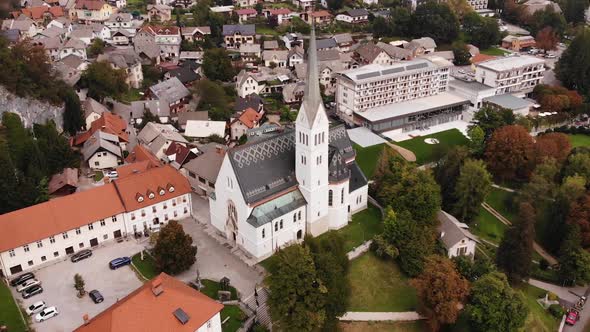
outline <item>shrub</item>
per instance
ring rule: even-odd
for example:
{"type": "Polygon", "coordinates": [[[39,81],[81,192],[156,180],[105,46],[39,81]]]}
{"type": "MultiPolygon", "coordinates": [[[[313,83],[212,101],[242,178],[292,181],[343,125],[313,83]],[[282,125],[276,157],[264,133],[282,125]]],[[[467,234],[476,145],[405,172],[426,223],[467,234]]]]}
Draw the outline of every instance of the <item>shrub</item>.
{"type": "Polygon", "coordinates": [[[559,300],[559,297],[555,294],[551,292],[548,292],[548,299],[551,301],[555,301],[559,300]]]}
{"type": "Polygon", "coordinates": [[[542,258],[539,262],[539,268],[544,271],[548,269],[549,266],[549,262],[544,258],[542,258]]]}
{"type": "Polygon", "coordinates": [[[552,315],[557,318],[560,319],[562,318],[565,313],[565,311],[560,304],[552,304],[548,309],[551,314],[552,315]]]}

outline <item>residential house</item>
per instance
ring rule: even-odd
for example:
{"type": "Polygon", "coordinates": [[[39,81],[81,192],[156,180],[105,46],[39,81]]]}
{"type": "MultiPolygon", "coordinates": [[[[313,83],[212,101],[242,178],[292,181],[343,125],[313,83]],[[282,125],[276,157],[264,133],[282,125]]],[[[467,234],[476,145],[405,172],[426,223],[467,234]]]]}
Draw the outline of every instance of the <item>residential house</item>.
{"type": "Polygon", "coordinates": [[[149,5],[147,6],[148,16],[148,21],[151,22],[167,22],[171,20],[172,18],[172,12],[173,8],[169,6],[165,5],[160,5],[157,4],[153,5],[149,5]]]}
{"type": "Polygon", "coordinates": [[[224,306],[177,279],[162,272],[161,274],[134,291],[76,329],[75,332],[109,332],[126,331],[130,332],[139,331],[193,331],[222,332],[220,313],[224,306]],[[129,319],[140,307],[143,314],[135,319],[129,319]]]}
{"type": "Polygon", "coordinates": [[[179,79],[181,83],[186,86],[190,86],[196,81],[201,79],[200,75],[188,65],[184,65],[170,70],[164,74],[164,79],[169,79],[175,77],[179,79]]]}
{"type": "Polygon", "coordinates": [[[558,3],[550,0],[531,0],[527,1],[522,4],[524,7],[527,14],[532,16],[536,11],[545,10],[548,6],[552,8],[554,12],[559,13],[563,12],[562,11],[558,3]]]}
{"type": "Polygon", "coordinates": [[[79,80],[81,76],[83,71],[87,68],[88,64],[87,62],[74,55],[71,55],[53,63],[53,66],[56,72],[61,78],[65,83],[72,87],[76,85],[79,80]]]}
{"type": "MultiPolygon", "coordinates": [[[[144,230],[158,229],[169,220],[187,218],[192,214],[191,205],[191,188],[186,178],[169,166],[151,168],[144,173],[119,179],[107,184],[0,215],[0,274],[9,277],[24,271],[35,269],[63,260],[77,251],[116,242],[113,241],[144,230]]],[[[125,314],[125,320],[110,320],[109,328],[114,324],[128,324],[131,316],[125,314]]],[[[147,317],[154,317],[154,313],[140,319],[143,323],[147,317]]],[[[93,319],[98,320],[106,316],[100,314],[93,319]]],[[[135,330],[123,327],[124,332],[135,330]]],[[[178,307],[180,302],[175,301],[173,306],[178,307]]],[[[106,331],[102,327],[97,331],[106,331]]],[[[138,308],[135,304],[134,311],[138,308]]]]}
{"type": "Polygon", "coordinates": [[[189,147],[185,145],[174,142],[170,144],[165,153],[167,157],[169,165],[176,169],[180,169],[183,165],[196,158],[199,151],[196,147],[189,147]]]}
{"type": "Polygon", "coordinates": [[[84,143],[82,147],[81,152],[83,159],[91,169],[96,170],[111,169],[123,163],[123,155],[119,144],[119,140],[117,136],[101,131],[95,131],[84,143]]]}
{"type": "Polygon", "coordinates": [[[367,10],[362,8],[357,9],[351,9],[344,11],[346,12],[341,13],[336,16],[336,20],[339,21],[352,24],[363,24],[368,23],[368,18],[369,14],[367,10]]]}
{"type": "Polygon", "coordinates": [[[188,142],[182,135],[178,133],[178,130],[169,124],[161,124],[149,122],[144,127],[138,134],[137,137],[139,143],[147,147],[156,158],[163,161],[167,160],[165,153],[169,146],[174,142],[184,145],[188,145],[188,142]]]}
{"type": "Polygon", "coordinates": [[[346,52],[350,51],[351,46],[355,43],[350,33],[343,33],[341,34],[337,34],[332,37],[335,41],[340,52],[346,52]]]}
{"type": "Polygon", "coordinates": [[[97,61],[102,61],[110,63],[112,68],[124,70],[126,77],[126,83],[131,87],[137,89],[141,88],[143,80],[143,75],[141,59],[137,53],[133,49],[129,48],[127,49],[122,49],[108,50],[98,56],[97,61]]]}
{"type": "Polygon", "coordinates": [[[270,50],[266,50],[262,52],[262,57],[264,61],[266,67],[271,67],[274,62],[276,67],[282,68],[283,67],[287,67],[289,52],[288,50],[282,50],[276,51],[270,50]]]}
{"type": "Polygon", "coordinates": [[[236,141],[240,139],[243,135],[246,135],[247,130],[250,129],[257,128],[264,113],[260,113],[252,108],[249,108],[244,111],[235,115],[238,115],[230,120],[230,131],[231,139],[236,141]]]}
{"type": "Polygon", "coordinates": [[[206,35],[210,35],[211,31],[210,27],[206,26],[203,26],[199,27],[182,27],[181,30],[182,38],[187,41],[192,42],[196,41],[200,41],[204,39],[206,35]]]}
{"type": "Polygon", "coordinates": [[[263,49],[266,50],[276,50],[280,49],[279,44],[277,40],[267,40],[263,41],[263,49]]]}
{"type": "Polygon", "coordinates": [[[99,22],[103,22],[107,21],[112,14],[116,13],[117,9],[106,2],[102,0],[77,0],[75,3],[74,10],[70,12],[70,15],[74,17],[77,21],[85,23],[99,22]]]}
{"type": "Polygon", "coordinates": [[[321,39],[317,40],[316,44],[317,50],[318,51],[333,49],[335,49],[339,46],[333,38],[328,38],[326,39],[321,39]]]}
{"type": "Polygon", "coordinates": [[[132,34],[128,31],[124,29],[119,29],[111,33],[112,44],[116,45],[120,45],[124,46],[130,44],[132,40],[132,34]]]}
{"type": "Polygon", "coordinates": [[[309,24],[312,24],[312,22],[317,25],[324,25],[328,24],[332,22],[333,16],[331,13],[326,10],[320,10],[318,11],[314,11],[308,12],[301,14],[301,18],[309,24]]]}
{"type": "Polygon", "coordinates": [[[127,7],[127,0],[107,0],[108,3],[112,6],[118,9],[122,9],[127,7]]]}
{"type": "Polygon", "coordinates": [[[287,62],[288,66],[293,68],[295,66],[304,62],[304,52],[303,48],[299,47],[295,47],[288,51],[288,55],[287,62]]]}
{"type": "MultiPolygon", "coordinates": [[[[128,164],[132,164],[147,163],[147,165],[141,168],[149,169],[156,167],[160,167],[164,164],[146,147],[138,143],[133,149],[130,154],[126,157],[125,162],[128,164]]],[[[121,167],[117,168],[120,169],[121,167]]]]}
{"type": "Polygon", "coordinates": [[[234,112],[241,112],[249,108],[251,108],[259,112],[264,112],[264,101],[262,97],[255,93],[247,95],[244,97],[237,96],[234,103],[234,112]]]}
{"type": "Polygon", "coordinates": [[[243,70],[237,75],[236,88],[238,96],[243,98],[253,93],[259,94],[278,93],[282,90],[282,88],[291,78],[291,73],[289,68],[279,67],[272,69],[268,67],[260,67],[257,72],[250,72],[243,70]]]}
{"type": "Polygon", "coordinates": [[[238,16],[239,23],[241,24],[257,17],[257,12],[255,9],[251,8],[243,8],[235,10],[234,9],[234,13],[238,16]]]}
{"type": "Polygon", "coordinates": [[[226,49],[238,49],[241,44],[247,43],[254,44],[255,30],[255,24],[248,24],[246,25],[223,25],[223,29],[222,33],[224,37],[224,41],[226,49]]]}
{"type": "Polygon", "coordinates": [[[84,42],[79,39],[75,38],[71,38],[60,48],[60,60],[70,55],[78,56],[80,59],[86,60],[87,58],[86,47],[88,46],[84,42]]]}
{"type": "Polygon", "coordinates": [[[209,120],[208,113],[208,111],[193,111],[189,112],[183,112],[178,114],[178,119],[177,117],[178,124],[183,131],[186,127],[186,125],[187,121],[191,120],[196,121],[205,121],[209,120]]]}
{"type": "Polygon", "coordinates": [[[293,4],[299,8],[303,12],[307,12],[314,9],[315,3],[313,0],[291,0],[293,4]]]}
{"type": "Polygon", "coordinates": [[[286,48],[290,50],[294,47],[298,46],[303,48],[304,41],[303,40],[303,36],[299,33],[288,33],[283,36],[282,37],[281,39],[284,43],[286,48]]]}
{"type": "Polygon", "coordinates": [[[199,148],[203,153],[196,158],[183,165],[181,171],[187,178],[194,192],[200,195],[208,195],[214,191],[217,177],[227,150],[225,145],[214,143],[210,143],[199,147],[199,148]]]}
{"type": "Polygon", "coordinates": [[[414,56],[431,53],[434,52],[437,46],[435,42],[432,38],[428,37],[423,37],[418,39],[414,39],[408,43],[404,45],[404,48],[412,51],[414,56]]]}
{"type": "Polygon", "coordinates": [[[78,183],[78,168],[64,168],[61,172],[52,176],[48,184],[48,192],[52,197],[61,196],[72,194],[77,191],[78,183]]]}
{"type": "Polygon", "coordinates": [[[263,9],[263,13],[267,18],[276,17],[277,23],[277,24],[281,25],[282,23],[287,22],[291,20],[291,11],[287,8],[269,8],[264,10],[263,9]]]}
{"type": "Polygon", "coordinates": [[[227,125],[226,121],[214,121],[206,120],[208,121],[194,120],[187,120],[184,135],[188,137],[195,138],[207,138],[212,135],[216,135],[222,138],[226,138],[226,129],[227,125]]]}
{"type": "Polygon", "coordinates": [[[35,46],[43,47],[46,53],[50,60],[54,62],[62,59],[60,51],[63,45],[62,40],[58,37],[51,38],[40,38],[33,41],[32,44],[35,46]]]}
{"type": "Polygon", "coordinates": [[[234,0],[233,2],[235,6],[242,7],[251,7],[255,6],[258,2],[257,0],[234,0]]]}
{"type": "Polygon", "coordinates": [[[109,17],[109,19],[104,22],[104,25],[113,31],[118,31],[116,30],[122,29],[126,31],[131,34],[131,36],[135,35],[136,29],[133,23],[133,16],[128,13],[115,13],[109,17]]]}
{"type": "Polygon", "coordinates": [[[66,17],[60,17],[53,20],[47,24],[46,28],[50,28],[54,27],[65,30],[66,32],[66,37],[69,37],[69,35],[73,30],[74,27],[71,21],[71,20],[66,17]]]}
{"type": "Polygon", "coordinates": [[[92,136],[98,131],[101,131],[114,136],[118,137],[118,145],[124,150],[126,150],[126,145],[129,141],[129,134],[127,130],[127,124],[123,118],[110,112],[103,112],[99,119],[92,121],[90,127],[87,127],[87,131],[79,134],[74,138],[73,145],[76,146],[81,146],[92,136]]]}
{"type": "Polygon", "coordinates": [[[502,39],[501,47],[518,52],[524,49],[530,48],[535,46],[536,44],[535,38],[531,36],[519,36],[509,35],[502,39]]]}
{"type": "Polygon", "coordinates": [[[173,26],[144,26],[139,31],[135,37],[134,42],[135,46],[155,43],[160,49],[160,55],[164,58],[175,58],[179,56],[180,52],[180,47],[182,39],[180,31],[180,28],[173,26]]]}
{"type": "Polygon", "coordinates": [[[91,97],[87,97],[82,103],[82,109],[84,112],[85,124],[85,128],[90,129],[92,122],[97,120],[101,117],[103,113],[109,112],[109,110],[103,105],[91,97]]]}
{"type": "Polygon", "coordinates": [[[261,51],[260,44],[249,44],[241,44],[239,47],[240,56],[241,60],[245,63],[247,67],[256,67],[261,57],[261,51]]]}
{"type": "Polygon", "coordinates": [[[393,62],[408,60],[410,60],[415,56],[411,50],[392,45],[388,43],[378,42],[376,46],[384,50],[393,62]]]}
{"type": "MultiPolygon", "coordinates": [[[[143,121],[143,116],[145,112],[149,112],[153,115],[157,117],[161,123],[168,123],[170,120],[170,109],[168,103],[157,100],[142,100],[131,102],[127,110],[128,118],[128,123],[132,124],[136,124],[140,125],[143,121]]],[[[117,107],[115,105],[114,112],[118,114],[117,107]]],[[[125,115],[121,115],[125,118],[125,115]]]]}
{"type": "Polygon", "coordinates": [[[299,81],[300,82],[291,83],[284,86],[282,91],[283,103],[289,104],[298,103],[302,101],[304,93],[305,87],[305,82],[299,81]]]}
{"type": "Polygon", "coordinates": [[[2,21],[1,30],[18,30],[21,38],[33,38],[36,34],[42,30],[35,22],[26,16],[22,16],[17,19],[9,19],[2,21]]]}
{"type": "Polygon", "coordinates": [[[172,78],[159,83],[149,88],[149,95],[151,100],[158,100],[162,103],[168,103],[171,113],[179,113],[185,111],[185,106],[188,102],[191,96],[191,93],[177,77],[172,78]]]}
{"type": "Polygon", "coordinates": [[[440,239],[446,249],[449,258],[460,256],[471,256],[472,260],[475,255],[476,246],[479,241],[479,239],[468,230],[469,226],[460,222],[454,217],[443,210],[437,212],[437,219],[439,220],[440,224],[438,228],[440,235],[440,239]]]}
{"type": "Polygon", "coordinates": [[[392,63],[392,60],[388,53],[383,49],[379,47],[372,42],[369,42],[358,47],[354,52],[354,54],[358,62],[364,64],[374,64],[387,65],[392,63]]]}
{"type": "Polygon", "coordinates": [[[20,31],[16,29],[12,29],[8,30],[0,30],[0,36],[10,43],[10,44],[14,44],[18,42],[19,42],[21,36],[20,35],[20,31]]]}
{"type": "Polygon", "coordinates": [[[37,23],[41,25],[45,22],[51,21],[51,20],[63,17],[65,16],[65,14],[62,7],[57,6],[53,7],[43,6],[36,6],[25,8],[23,8],[19,11],[13,13],[14,18],[18,18],[19,16],[23,15],[31,19],[37,23]]]}

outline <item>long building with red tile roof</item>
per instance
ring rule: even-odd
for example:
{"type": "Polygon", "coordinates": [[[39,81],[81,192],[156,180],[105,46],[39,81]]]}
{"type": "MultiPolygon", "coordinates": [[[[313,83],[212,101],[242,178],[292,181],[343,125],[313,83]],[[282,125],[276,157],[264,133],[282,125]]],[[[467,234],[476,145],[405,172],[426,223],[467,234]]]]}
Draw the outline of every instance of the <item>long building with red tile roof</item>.
{"type": "Polygon", "coordinates": [[[84,144],[96,131],[102,131],[114,135],[118,136],[120,143],[127,143],[129,140],[129,135],[127,132],[127,124],[125,120],[120,116],[109,112],[104,112],[99,119],[96,120],[91,123],[91,127],[87,131],[76,136],[74,141],[74,145],[77,146],[84,144]]]}
{"type": "Polygon", "coordinates": [[[148,282],[91,319],[73,331],[80,332],[157,332],[165,331],[186,332],[200,331],[221,332],[221,325],[220,312],[223,308],[222,304],[217,302],[182,282],[162,272],[161,274],[148,282]]]}
{"type": "Polygon", "coordinates": [[[191,188],[186,178],[170,166],[163,166],[149,169],[139,174],[132,174],[96,188],[76,193],[12,212],[0,215],[0,275],[9,276],[27,269],[35,268],[85,248],[97,246],[101,243],[145,231],[157,231],[164,224],[173,219],[179,220],[191,216],[191,188]]]}

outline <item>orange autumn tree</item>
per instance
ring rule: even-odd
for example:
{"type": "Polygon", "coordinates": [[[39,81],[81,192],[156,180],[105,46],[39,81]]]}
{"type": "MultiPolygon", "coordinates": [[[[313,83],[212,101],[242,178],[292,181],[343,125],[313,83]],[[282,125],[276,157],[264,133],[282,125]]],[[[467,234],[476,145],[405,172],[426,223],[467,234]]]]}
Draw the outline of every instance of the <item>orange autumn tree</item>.
{"type": "Polygon", "coordinates": [[[567,158],[572,148],[570,141],[567,135],[560,133],[551,133],[536,137],[535,148],[536,162],[539,163],[548,158],[552,158],[560,163],[564,162],[567,158]]]}
{"type": "Polygon", "coordinates": [[[534,153],[534,142],[528,131],[524,127],[517,125],[508,125],[500,128],[494,131],[486,146],[485,159],[489,170],[494,176],[500,180],[520,180],[527,179],[534,167],[535,156],[534,153]]]}
{"type": "Polygon", "coordinates": [[[551,27],[547,26],[538,32],[535,39],[537,47],[545,51],[545,53],[548,51],[557,49],[557,45],[559,42],[559,37],[555,31],[551,27]]]}

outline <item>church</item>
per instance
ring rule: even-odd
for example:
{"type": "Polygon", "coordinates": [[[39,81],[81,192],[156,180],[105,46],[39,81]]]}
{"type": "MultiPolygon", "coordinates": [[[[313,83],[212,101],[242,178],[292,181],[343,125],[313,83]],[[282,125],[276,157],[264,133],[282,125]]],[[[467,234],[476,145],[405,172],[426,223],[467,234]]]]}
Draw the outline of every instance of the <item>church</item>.
{"type": "Polygon", "coordinates": [[[354,213],[367,208],[368,188],[367,179],[355,161],[356,154],[343,124],[331,124],[326,114],[320,92],[315,33],[313,28],[309,47],[307,80],[303,100],[294,128],[287,128],[273,135],[230,149],[225,156],[217,178],[215,189],[210,196],[210,212],[212,225],[237,247],[258,261],[267,258],[280,248],[303,240],[305,234],[317,236],[328,231],[346,226],[354,213]]]}

